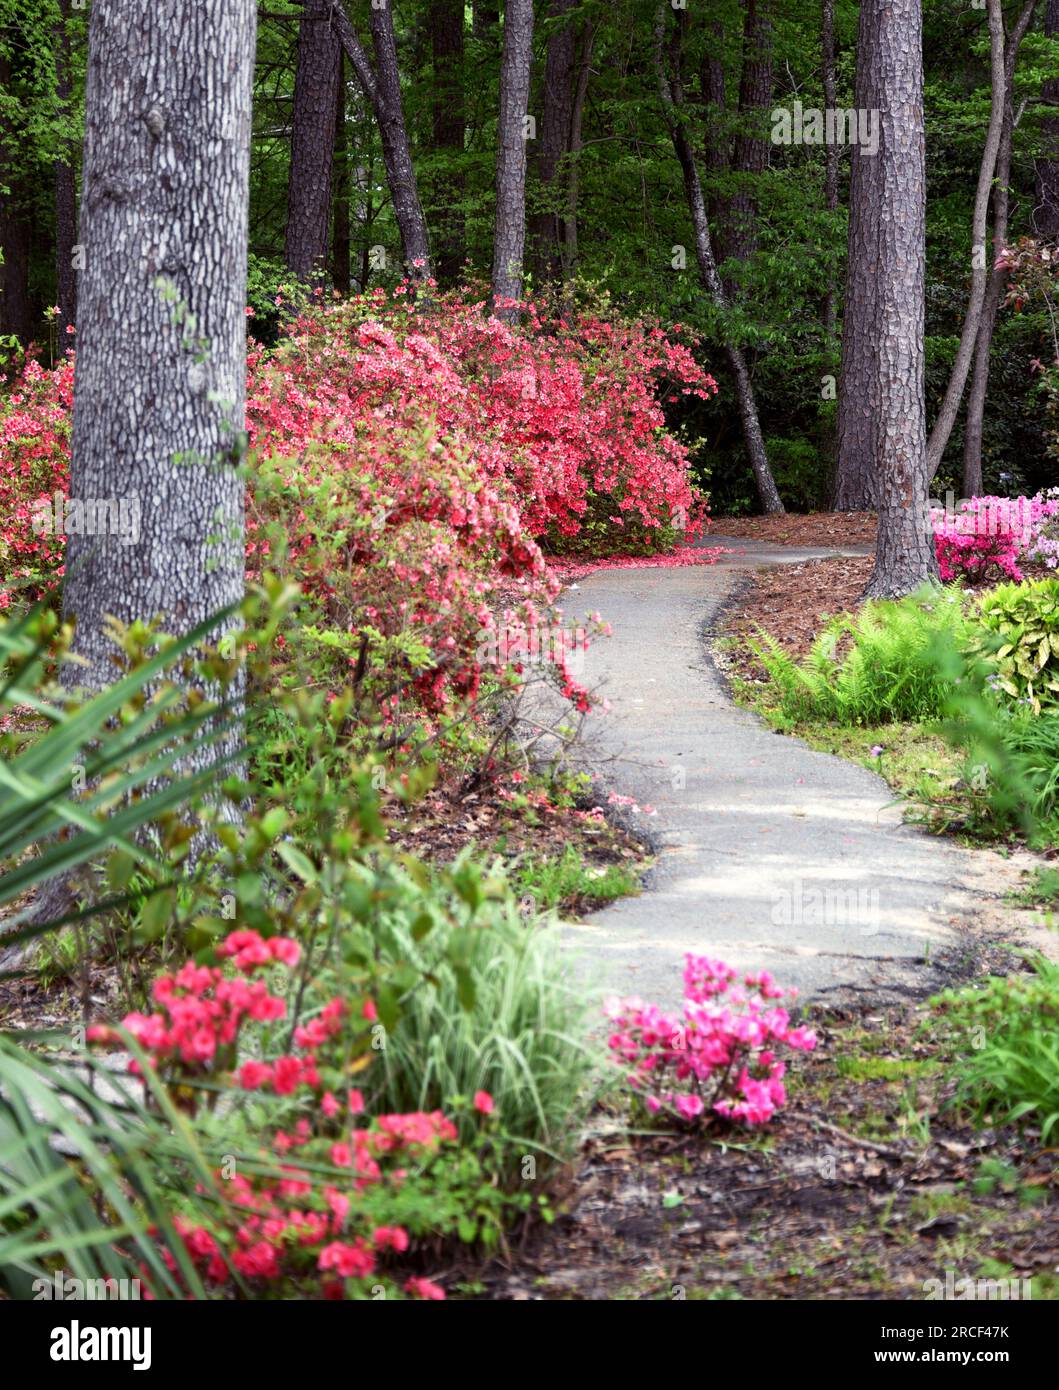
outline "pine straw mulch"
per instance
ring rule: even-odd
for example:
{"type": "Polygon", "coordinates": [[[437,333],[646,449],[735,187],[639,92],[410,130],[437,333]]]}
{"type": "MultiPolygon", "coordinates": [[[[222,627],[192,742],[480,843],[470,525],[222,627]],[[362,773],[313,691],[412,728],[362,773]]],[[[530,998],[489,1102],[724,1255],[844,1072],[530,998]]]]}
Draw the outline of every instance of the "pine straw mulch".
{"type": "Polygon", "coordinates": [[[856,609],[872,568],[872,557],[824,559],[756,571],[729,607],[722,628],[723,635],[733,640],[725,655],[725,665],[735,665],[740,676],[758,681],[766,674],[750,648],[760,628],[765,630],[795,658],[805,655],[827,618],[856,609]]]}
{"type": "Polygon", "coordinates": [[[1005,1274],[1033,1280],[1033,1298],[1059,1297],[1059,1184],[1054,1156],[1029,1132],[971,1127],[943,1105],[949,1095],[943,1037],[919,1032],[930,1011],[915,1003],[829,1013],[813,1019],[821,1043],[793,1067],[790,1105],[766,1132],[626,1134],[613,1117],[604,1116],[583,1147],[577,1176],[562,1196],[554,1225],[533,1230],[522,1249],[480,1271],[449,1271],[450,1279],[491,1300],[759,1299],[922,1300],[925,1280],[1005,1274]]]}
{"type": "Polygon", "coordinates": [[[806,514],[787,513],[767,516],[712,516],[710,530],[720,535],[791,546],[844,548],[854,546],[874,546],[876,539],[876,515],[870,512],[818,512],[806,514]]]}
{"type": "Polygon", "coordinates": [[[579,851],[590,868],[622,863],[633,865],[644,861],[650,854],[645,841],[615,820],[587,815],[594,803],[586,800],[575,806],[554,805],[544,794],[540,783],[521,789],[529,805],[512,803],[512,790],[493,783],[463,795],[456,785],[437,787],[409,808],[397,803],[386,809],[390,843],[397,849],[438,864],[451,863],[464,848],[473,847],[481,854],[495,854],[509,862],[523,856],[537,860],[562,856],[571,847],[579,851]]]}

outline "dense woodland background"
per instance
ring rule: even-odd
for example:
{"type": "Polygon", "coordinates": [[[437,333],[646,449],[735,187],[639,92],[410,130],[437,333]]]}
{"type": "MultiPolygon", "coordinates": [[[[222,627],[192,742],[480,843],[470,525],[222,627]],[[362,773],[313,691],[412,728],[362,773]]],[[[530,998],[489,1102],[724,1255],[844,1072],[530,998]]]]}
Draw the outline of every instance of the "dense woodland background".
{"type": "MultiPolygon", "coordinates": [[[[610,299],[621,311],[685,323],[704,336],[703,354],[722,387],[712,403],[681,399],[671,419],[697,440],[696,467],[717,512],[755,510],[757,504],[721,343],[746,347],[772,470],[787,508],[802,510],[829,504],[837,411],[825,378],[839,373],[850,171],[849,148],[772,144],[770,110],[776,106],[852,107],[858,7],[849,0],[695,0],[675,17],[683,38],[684,118],[696,149],[718,258],[734,307],[718,311],[700,284],[680,170],[659,98],[652,0],[603,4],[553,0],[536,6],[529,104],[526,289],[535,293],[557,283],[610,299]],[[833,18],[834,73],[824,59],[833,18]]],[[[294,272],[311,272],[321,236],[326,236],[326,281],[341,292],[397,283],[403,273],[401,240],[385,169],[381,126],[343,49],[328,3],[270,1],[258,14],[250,220],[250,293],[254,334],[268,340],[281,323],[276,297],[294,272]],[[330,167],[330,188],[320,188],[319,168],[330,167]]],[[[57,349],[73,306],[88,12],[66,0],[3,0],[0,10],[0,244],[0,333],[11,361],[15,336],[57,349]]],[[[393,10],[397,66],[412,158],[439,282],[488,277],[494,251],[503,22],[496,6],[439,0],[401,0],[393,10]]],[[[927,418],[933,420],[949,374],[967,301],[972,208],[990,107],[987,11],[960,0],[925,0],[924,46],[927,141],[927,418]]],[[[1036,5],[1014,69],[1009,237],[1059,235],[1059,57],[1059,0],[1036,5]]],[[[1049,338],[1047,316],[1032,304],[1023,313],[1001,306],[995,331],[982,452],[985,491],[1029,494],[1053,480],[1033,367],[1049,338]]],[[[933,492],[960,491],[964,424],[960,411],[933,492]]],[[[372,12],[365,4],[347,7],[367,50],[372,12]]],[[[1004,13],[1009,33],[1018,9],[1008,4],[1004,13]]]]}

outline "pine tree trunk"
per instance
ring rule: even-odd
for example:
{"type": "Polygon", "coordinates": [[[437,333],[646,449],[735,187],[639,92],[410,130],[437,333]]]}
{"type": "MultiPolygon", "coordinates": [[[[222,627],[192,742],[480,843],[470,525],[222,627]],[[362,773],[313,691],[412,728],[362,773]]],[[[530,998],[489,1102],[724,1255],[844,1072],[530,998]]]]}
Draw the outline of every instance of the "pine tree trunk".
{"type": "Polygon", "coordinates": [[[874,346],[869,402],[873,417],[873,444],[878,463],[878,537],[875,563],[865,597],[898,597],[938,577],[928,505],[931,475],[926,459],[924,375],[925,291],[925,209],[926,189],[921,0],[862,0],[870,15],[864,59],[877,75],[881,127],[876,188],[878,197],[876,261],[879,285],[869,329],[874,346]]]}
{"type": "Polygon", "coordinates": [[[960,407],[975,349],[991,269],[986,263],[987,226],[988,208],[1003,128],[1006,92],[1004,57],[1004,25],[1001,0],[987,0],[991,51],[991,73],[992,93],[991,112],[980,168],[973,215],[971,244],[972,258],[971,291],[956,356],[942,402],[928,442],[928,463],[932,479],[942,460],[960,407]]]}
{"type": "MultiPolygon", "coordinates": [[[[681,69],[683,27],[686,21],[685,12],[677,11],[675,32],[670,48],[671,69],[667,76],[665,54],[665,33],[667,14],[671,7],[663,1],[657,10],[655,28],[655,63],[662,109],[682,172],[686,198],[692,222],[697,264],[703,285],[715,305],[723,310],[730,306],[717,268],[700,177],[683,111],[684,102],[681,69]]],[[[749,371],[741,349],[728,343],[725,350],[734,381],[744,440],[763,512],[770,514],[782,513],[784,509],[768,463],[749,371]]]]}
{"type": "Polygon", "coordinates": [[[319,284],[325,276],[330,229],[336,110],[341,66],[341,48],[331,22],[331,0],[305,0],[299,31],[293,107],[287,219],[285,238],[285,261],[292,274],[306,283],[319,284]]]}
{"type": "MultiPolygon", "coordinates": [[[[821,27],[821,73],[825,110],[835,110],[837,106],[837,93],[835,71],[834,0],[822,0],[821,27]]],[[[837,212],[839,204],[838,186],[839,164],[839,148],[833,141],[825,147],[825,207],[830,212],[837,212]]],[[[835,336],[836,321],[835,295],[830,282],[824,294],[822,321],[825,333],[829,340],[835,336]]]]}
{"type": "MultiPolygon", "coordinates": [[[[1059,242],[1059,111],[1053,108],[1059,108],[1059,71],[1053,76],[1049,76],[1042,85],[1042,99],[1054,112],[1047,115],[1041,122],[1043,151],[1035,161],[1035,195],[1032,222],[1035,236],[1050,242],[1059,242]]],[[[1047,37],[1059,40],[1059,0],[1048,0],[1043,31],[1047,37]]]]}
{"type": "Polygon", "coordinates": [[[1033,19],[1035,0],[1027,0],[1006,44],[1004,64],[1005,108],[993,195],[993,242],[989,278],[978,331],[965,425],[962,490],[965,497],[980,496],[983,488],[982,450],[984,414],[988,385],[992,339],[1006,278],[1005,271],[996,269],[996,260],[1007,243],[1011,163],[1015,118],[1013,99],[1013,82],[1019,47],[1033,19]]]}
{"type": "Polygon", "coordinates": [[[494,249],[491,285],[494,309],[499,318],[514,319],[519,311],[512,305],[522,297],[526,220],[527,115],[532,61],[533,0],[506,0],[500,84],[494,249]]]}
{"type": "MultiPolygon", "coordinates": [[[[874,365],[873,328],[878,277],[877,256],[881,216],[881,152],[872,157],[858,144],[851,152],[846,288],[842,329],[838,421],[837,456],[833,502],[834,510],[858,511],[872,509],[877,503],[876,456],[870,386],[874,365]]],[[[872,65],[873,26],[879,22],[871,0],[865,0],[860,9],[857,48],[854,106],[859,110],[870,111],[880,109],[879,78],[872,65]]]]}
{"type": "MultiPolygon", "coordinates": [[[[464,6],[461,0],[430,0],[429,17],[432,53],[432,118],[434,150],[458,161],[463,157],[465,140],[464,65],[464,6]]],[[[465,182],[461,167],[449,170],[437,181],[435,201],[441,203],[437,217],[436,256],[438,281],[443,285],[452,285],[461,278],[466,253],[464,213],[461,206],[465,189],[465,182]]]]}
{"type": "Polygon", "coordinates": [[[566,18],[575,0],[551,0],[549,17],[558,24],[549,31],[543,85],[541,122],[534,163],[540,208],[530,218],[531,264],[538,283],[561,279],[565,260],[563,252],[564,228],[563,206],[567,190],[560,187],[559,174],[569,155],[575,90],[576,29],[566,18]]]}
{"type": "Polygon", "coordinates": [[[122,0],[94,0],[90,21],[81,231],[85,260],[80,286],[70,498],[123,504],[139,521],[117,534],[111,524],[68,539],[63,609],[76,619],[75,651],[86,662],[71,672],[76,685],[96,690],[114,680],[113,649],[104,632],[107,614],[126,622],[160,616],[166,631],[182,633],[242,597],[244,585],[244,482],[235,467],[245,441],[245,304],[251,97],[256,25],[256,0],[167,0],[166,5],[130,6],[122,0]]]}
{"type": "Polygon", "coordinates": [[[370,16],[375,62],[373,68],[340,0],[333,0],[332,23],[357,78],[374,111],[379,129],[388,186],[402,242],[402,255],[407,275],[414,279],[425,279],[431,275],[429,236],[411,155],[404,112],[391,11],[388,4],[380,9],[372,8],[370,16]]]}
{"type": "Polygon", "coordinates": [[[351,187],[349,145],[346,127],[346,87],[343,69],[344,59],[340,49],[339,58],[339,78],[336,95],[334,148],[334,170],[332,252],[332,274],[335,290],[347,295],[351,288],[351,187]]]}
{"type": "MultiPolygon", "coordinates": [[[[12,167],[15,156],[11,135],[0,122],[0,184],[8,184],[11,191],[0,198],[0,323],[0,335],[16,335],[25,343],[33,336],[34,316],[29,289],[29,265],[31,241],[31,224],[22,202],[22,180],[12,167]]],[[[0,92],[8,87],[11,76],[10,63],[0,50],[0,92]]]]}
{"type": "Polygon", "coordinates": [[[583,114],[591,72],[591,64],[595,32],[594,23],[590,20],[583,25],[578,42],[577,74],[574,86],[570,124],[566,201],[561,228],[562,260],[562,274],[565,285],[569,286],[576,276],[579,262],[579,231],[578,220],[580,173],[580,158],[583,147],[583,114]]]}
{"type": "MultiPolygon", "coordinates": [[[[56,159],[54,166],[55,195],[57,303],[59,308],[58,329],[58,349],[61,355],[74,345],[66,330],[76,322],[77,282],[73,262],[76,239],[76,184],[73,147],[67,144],[64,158],[56,159]]],[[[70,49],[67,26],[71,0],[61,0],[59,21],[56,27],[55,44],[56,86],[57,97],[64,114],[69,115],[71,106],[70,49]]]]}

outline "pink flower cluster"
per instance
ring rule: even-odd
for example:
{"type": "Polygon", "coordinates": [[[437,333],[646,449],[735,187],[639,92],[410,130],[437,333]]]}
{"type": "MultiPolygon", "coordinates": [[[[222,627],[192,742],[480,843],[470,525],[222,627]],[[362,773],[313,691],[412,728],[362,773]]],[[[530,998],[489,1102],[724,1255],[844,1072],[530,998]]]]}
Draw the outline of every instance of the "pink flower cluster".
{"type": "Polygon", "coordinates": [[[806,1051],[815,1048],[816,1036],[805,1027],[792,1027],[788,1010],[776,1002],[785,996],[769,973],[747,974],[739,985],[737,972],[726,963],[690,953],[685,957],[683,1014],[675,1015],[635,998],[609,1001],[605,1009],[614,1027],[607,1044],[650,1113],[665,1111],[690,1122],[714,1115],[753,1126],[766,1124],[785,1102],[785,1062],[776,1057],[779,1046],[806,1051]]]}
{"type": "MultiPolygon", "coordinates": [[[[151,1064],[174,1063],[193,1074],[234,1054],[240,1028],[246,1019],[261,1023],[283,1018],[286,1008],[284,1001],[271,993],[265,981],[227,977],[222,968],[197,965],[189,960],[176,974],[159,976],[152,985],[152,996],[160,1010],[148,1015],[138,1012],[128,1013],[122,1021],[125,1029],[151,1056],[151,1064]]],[[[257,932],[243,930],[232,933],[217,949],[218,957],[229,957],[242,975],[250,975],[259,965],[277,962],[292,968],[300,957],[300,944],[289,938],[263,939],[257,932]]],[[[121,1034],[103,1024],[88,1029],[88,1041],[108,1045],[121,1044],[121,1034]]],[[[300,1073],[304,1066],[313,1071],[305,1059],[285,1059],[300,1073]]],[[[138,1071],[138,1063],[132,1062],[132,1071],[138,1071]]]]}
{"type": "Polygon", "coordinates": [[[955,511],[937,509],[932,512],[935,547],[941,579],[946,582],[962,577],[974,583],[982,580],[993,566],[1009,579],[1017,582],[1023,579],[1020,562],[1033,561],[1054,568],[1059,561],[1059,548],[1051,538],[1059,512],[1059,493],[1054,488],[1029,497],[984,496],[963,500],[955,511]]]}
{"type": "MultiPolygon", "coordinates": [[[[441,1111],[385,1114],[364,1120],[365,1100],[359,1089],[347,1089],[344,1102],[334,1094],[345,1080],[354,1034],[378,1016],[370,999],[356,1009],[336,998],[294,1032],[295,1053],[235,1065],[240,1029],[245,1022],[267,1023],[285,1016],[285,1002],[251,975],[263,966],[295,967],[301,955],[297,941],[241,929],[231,933],[217,948],[216,955],[239,973],[188,961],[178,972],[157,977],[152,992],[158,1012],[126,1014],[122,1024],[150,1055],[151,1065],[168,1081],[177,1102],[194,1110],[200,1080],[244,1091],[270,1090],[281,1098],[300,1092],[297,1118],[288,1129],[274,1128],[263,1136],[264,1150],[244,1173],[219,1170],[215,1176],[216,1215],[209,1229],[176,1213],[173,1221],[199,1274],[208,1284],[227,1289],[237,1276],[245,1281],[302,1290],[315,1283],[324,1299],[364,1295],[367,1281],[386,1276],[386,1265],[410,1250],[412,1239],[405,1226],[373,1215],[376,1210],[392,1211],[395,1192],[458,1141],[458,1129],[441,1111]]],[[[431,1280],[413,1274],[400,1287],[412,1298],[443,1299],[445,1290],[431,1280]]],[[[121,1034],[111,1027],[92,1026],[89,1041],[104,1045],[121,1044],[121,1034]]],[[[482,1089],[474,1095],[473,1107],[485,1118],[495,1110],[492,1096],[482,1089]]],[[[163,1255],[174,1274],[178,1263],[167,1248],[163,1255]]],[[[143,1270],[144,1285],[150,1297],[150,1274],[143,1270]]]]}

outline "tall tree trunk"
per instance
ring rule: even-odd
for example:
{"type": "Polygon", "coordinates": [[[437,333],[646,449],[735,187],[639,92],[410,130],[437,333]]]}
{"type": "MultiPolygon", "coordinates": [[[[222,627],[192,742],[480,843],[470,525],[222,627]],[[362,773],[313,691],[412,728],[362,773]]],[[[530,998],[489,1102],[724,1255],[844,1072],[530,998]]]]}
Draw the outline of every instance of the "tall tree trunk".
{"type": "MultiPolygon", "coordinates": [[[[834,510],[868,510],[877,503],[877,467],[870,386],[875,364],[875,345],[873,338],[878,277],[877,251],[882,213],[882,152],[872,155],[858,144],[851,151],[846,284],[842,331],[836,467],[833,502],[834,510]]],[[[874,0],[864,0],[860,8],[856,63],[854,106],[861,111],[879,110],[881,103],[879,80],[871,59],[878,21],[874,0]]]]}
{"type": "MultiPolygon", "coordinates": [[[[56,234],[56,263],[58,318],[57,324],[59,354],[63,354],[73,344],[65,330],[76,323],[77,283],[73,262],[76,239],[76,185],[73,142],[66,142],[63,154],[54,165],[56,234]]],[[[70,41],[67,27],[70,10],[70,0],[60,0],[60,13],[55,38],[56,92],[64,117],[70,119],[71,113],[70,41]]]]}
{"type": "Polygon", "coordinates": [[[331,201],[335,140],[335,114],[341,67],[341,48],[331,22],[331,0],[306,0],[299,26],[298,51],[294,91],[285,250],[285,261],[292,274],[306,283],[319,283],[325,275],[331,219],[331,201]]]}
{"type": "Polygon", "coordinates": [[[1006,88],[1004,68],[1004,27],[1001,0],[987,0],[990,38],[992,95],[991,110],[976,192],[972,224],[972,278],[970,295],[959,344],[947,387],[928,444],[928,464],[931,479],[935,475],[943,457],[962,399],[975,348],[990,272],[986,259],[988,205],[996,167],[1004,118],[1006,88]]]}
{"type": "Polygon", "coordinates": [[[996,268],[996,261],[1006,245],[1009,208],[1009,186],[1015,117],[1013,93],[1014,74],[1020,45],[1033,19],[1035,0],[1028,0],[1006,42],[1004,65],[1005,109],[993,193],[993,243],[989,277],[975,348],[974,364],[968,398],[965,428],[962,491],[966,497],[981,495],[983,485],[982,452],[984,413],[988,384],[992,338],[1006,278],[1004,270],[996,268]]]}
{"type": "Polygon", "coordinates": [[[161,615],[166,631],[181,634],[242,597],[244,587],[244,481],[236,467],[245,439],[245,320],[248,188],[256,0],[168,0],[165,5],[130,6],[123,0],[94,0],[90,20],[81,231],[86,260],[80,287],[70,498],[125,505],[139,523],[117,535],[110,525],[68,539],[63,609],[76,618],[75,652],[86,662],[72,671],[77,685],[98,689],[114,680],[113,648],[104,633],[107,614],[126,622],[161,615]]]}
{"type": "Polygon", "coordinates": [[[374,69],[340,0],[333,0],[332,22],[359,83],[373,108],[379,129],[387,181],[402,242],[402,254],[407,274],[414,279],[426,279],[431,273],[429,237],[410,149],[402,100],[392,15],[388,4],[380,9],[372,8],[370,20],[375,58],[374,69]]]}
{"type": "Polygon", "coordinates": [[[335,119],[334,151],[332,258],[332,274],[335,290],[347,295],[351,288],[351,237],[350,228],[351,206],[351,189],[349,145],[346,127],[346,88],[343,69],[344,59],[340,48],[339,59],[339,80],[337,85],[335,119]]]}
{"type": "Polygon", "coordinates": [[[875,346],[870,400],[878,473],[878,536],[875,563],[864,596],[898,597],[938,577],[928,503],[931,476],[926,459],[924,373],[925,296],[925,211],[926,189],[921,0],[862,0],[869,12],[866,60],[878,76],[880,118],[878,243],[876,249],[879,285],[871,331],[875,346]]]}
{"type": "Polygon", "coordinates": [[[532,58],[533,0],[505,0],[503,53],[501,66],[496,179],[496,213],[491,287],[495,314],[500,318],[514,319],[518,311],[513,303],[522,296],[526,217],[527,116],[532,58]]]}
{"type": "MultiPolygon", "coordinates": [[[[834,0],[822,0],[821,29],[821,73],[825,110],[835,110],[837,106],[837,95],[835,65],[834,0]]],[[[839,166],[839,150],[836,143],[832,142],[825,146],[825,206],[828,212],[837,212],[839,204],[838,184],[839,166]]],[[[822,319],[826,336],[829,340],[834,337],[836,326],[836,312],[834,291],[829,281],[824,297],[822,319]]]]}
{"type": "MultiPolygon", "coordinates": [[[[461,159],[465,145],[464,59],[464,0],[430,0],[429,17],[432,52],[432,117],[434,150],[461,159]]],[[[438,180],[437,191],[443,204],[439,215],[436,242],[437,277],[442,285],[450,285],[458,281],[462,273],[465,254],[465,222],[462,207],[465,185],[462,169],[458,165],[438,180]]]]}
{"type": "Polygon", "coordinates": [[[747,0],[743,39],[743,57],[738,100],[738,114],[730,168],[735,183],[728,202],[721,240],[721,260],[730,259],[746,262],[756,252],[758,235],[755,181],[768,167],[770,142],[767,133],[767,114],[772,102],[773,73],[772,64],[772,24],[766,0],[747,0]]]}
{"type": "MultiPolygon", "coordinates": [[[[1033,228],[1036,236],[1052,243],[1059,241],[1059,109],[1042,120],[1042,153],[1035,161],[1035,204],[1032,217],[1033,228]]],[[[1046,37],[1059,40],[1059,0],[1048,0],[1044,28],[1046,37]]],[[[1056,74],[1045,79],[1042,88],[1042,100],[1052,107],[1059,107],[1059,70],[1056,74]]]]}
{"type": "MultiPolygon", "coordinates": [[[[684,100],[681,70],[685,11],[676,11],[676,23],[670,49],[670,63],[667,75],[665,51],[666,18],[671,6],[662,0],[657,10],[655,26],[655,59],[661,105],[682,173],[686,198],[692,222],[697,262],[702,283],[715,305],[723,311],[730,307],[718,270],[711,239],[703,191],[683,109],[684,100]]],[[[768,463],[749,371],[743,354],[737,346],[729,344],[724,348],[734,380],[744,438],[762,509],[767,514],[782,513],[784,509],[768,463]]]]}
{"type": "Polygon", "coordinates": [[[555,23],[548,35],[542,98],[542,115],[534,165],[541,207],[530,217],[531,261],[534,273],[540,283],[561,278],[564,264],[563,243],[564,223],[563,210],[568,188],[560,190],[559,176],[564,161],[569,159],[574,100],[576,30],[567,18],[575,0],[551,0],[549,15],[555,23]]]}
{"type": "Polygon", "coordinates": [[[593,20],[587,20],[582,28],[578,43],[579,49],[571,112],[568,157],[566,200],[561,233],[562,251],[562,272],[564,283],[568,287],[577,275],[579,261],[579,232],[578,219],[580,172],[580,158],[583,147],[583,116],[591,70],[595,29],[593,20]]]}

